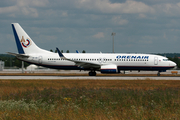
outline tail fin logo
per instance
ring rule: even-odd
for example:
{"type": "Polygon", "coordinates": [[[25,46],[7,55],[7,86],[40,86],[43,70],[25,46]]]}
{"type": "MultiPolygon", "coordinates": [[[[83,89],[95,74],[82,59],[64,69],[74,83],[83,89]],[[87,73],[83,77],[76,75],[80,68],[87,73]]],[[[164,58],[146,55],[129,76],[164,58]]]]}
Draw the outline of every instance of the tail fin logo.
{"type": "Polygon", "coordinates": [[[31,43],[30,39],[26,39],[25,41],[24,36],[22,36],[22,38],[20,42],[21,42],[22,46],[26,48],[30,46],[31,44],[31,43]]]}

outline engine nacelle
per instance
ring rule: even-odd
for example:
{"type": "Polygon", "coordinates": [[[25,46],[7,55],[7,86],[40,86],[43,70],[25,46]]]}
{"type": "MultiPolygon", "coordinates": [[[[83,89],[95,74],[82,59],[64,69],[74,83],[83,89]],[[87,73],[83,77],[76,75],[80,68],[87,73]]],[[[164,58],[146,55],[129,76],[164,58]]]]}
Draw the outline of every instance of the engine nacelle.
{"type": "Polygon", "coordinates": [[[105,65],[101,66],[101,71],[100,69],[101,73],[117,73],[118,72],[117,67],[116,65],[105,65]]]}

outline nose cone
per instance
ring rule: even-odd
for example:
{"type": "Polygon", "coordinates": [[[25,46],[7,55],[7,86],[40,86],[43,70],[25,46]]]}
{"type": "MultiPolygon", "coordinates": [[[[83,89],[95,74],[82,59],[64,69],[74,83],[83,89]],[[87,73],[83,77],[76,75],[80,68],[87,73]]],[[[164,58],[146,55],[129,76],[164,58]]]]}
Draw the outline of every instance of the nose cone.
{"type": "Polygon", "coordinates": [[[176,63],[171,61],[170,64],[170,66],[174,67],[172,68],[177,68],[177,64],[176,63]]]}

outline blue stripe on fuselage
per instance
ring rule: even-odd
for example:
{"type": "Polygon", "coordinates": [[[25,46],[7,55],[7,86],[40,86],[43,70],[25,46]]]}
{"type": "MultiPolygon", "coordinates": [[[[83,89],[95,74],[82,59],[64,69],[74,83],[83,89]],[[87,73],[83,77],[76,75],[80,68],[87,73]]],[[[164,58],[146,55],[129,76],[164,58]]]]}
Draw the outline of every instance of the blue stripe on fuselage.
{"type": "Polygon", "coordinates": [[[46,65],[41,65],[44,67],[55,69],[68,70],[81,70],[83,69],[77,66],[65,66],[61,65],[63,66],[56,65],[58,66],[46,65]]]}
{"type": "Polygon", "coordinates": [[[21,45],[19,38],[15,29],[14,25],[12,23],[12,27],[15,39],[18,50],[19,54],[24,54],[24,51],[21,45]]]}
{"type": "MultiPolygon", "coordinates": [[[[134,70],[149,71],[164,71],[175,67],[171,66],[164,66],[166,67],[162,66],[119,66],[117,67],[118,71],[123,70],[134,70]]],[[[91,70],[90,68],[88,69],[84,69],[75,65],[56,65],[40,64],[32,62],[26,61],[28,63],[37,65],[49,68],[57,69],[68,70],[91,70]]],[[[110,69],[104,69],[103,73],[104,72],[106,72],[110,69]]],[[[111,72],[114,72],[115,68],[114,70],[113,68],[111,72]]]]}
{"type": "Polygon", "coordinates": [[[168,66],[164,66],[166,67],[162,66],[163,67],[159,66],[118,66],[118,70],[138,70],[151,71],[162,71],[167,70],[172,68],[174,67],[168,66]]]}

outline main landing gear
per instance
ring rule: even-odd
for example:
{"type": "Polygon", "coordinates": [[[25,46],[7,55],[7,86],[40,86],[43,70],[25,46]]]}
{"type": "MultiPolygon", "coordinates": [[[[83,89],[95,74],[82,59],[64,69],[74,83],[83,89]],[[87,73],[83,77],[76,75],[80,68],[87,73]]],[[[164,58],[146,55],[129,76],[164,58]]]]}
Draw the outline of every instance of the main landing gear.
{"type": "Polygon", "coordinates": [[[160,76],[160,72],[158,70],[157,76],[160,76]]]}
{"type": "Polygon", "coordinates": [[[89,74],[89,76],[96,76],[96,72],[94,71],[90,71],[89,74]]]}

